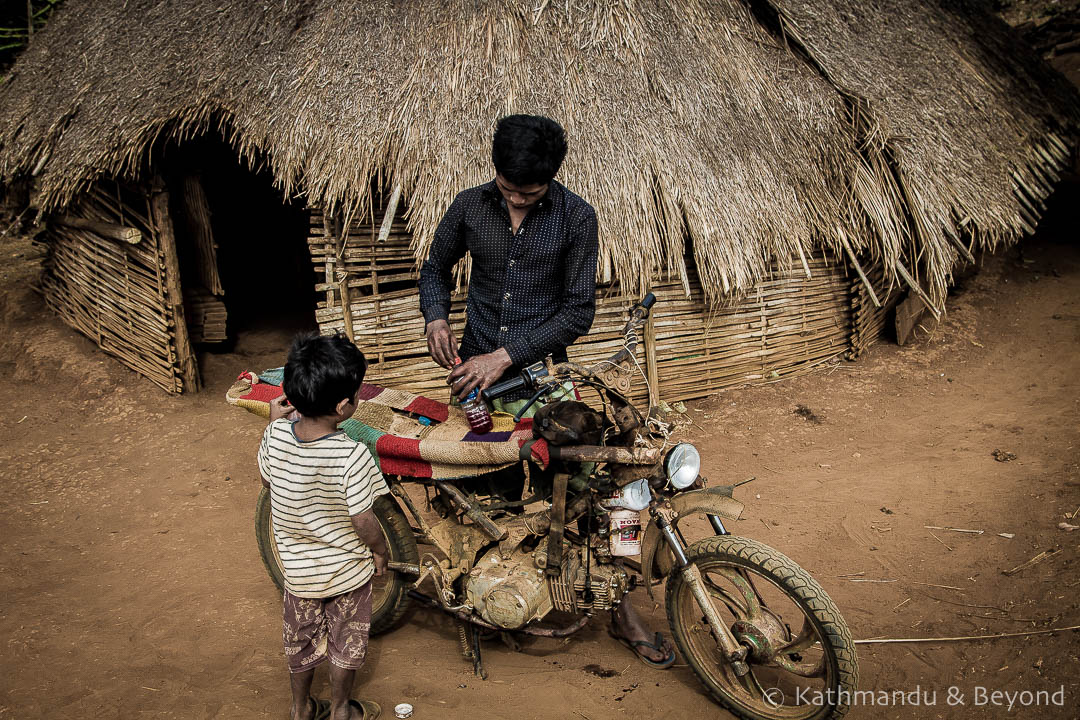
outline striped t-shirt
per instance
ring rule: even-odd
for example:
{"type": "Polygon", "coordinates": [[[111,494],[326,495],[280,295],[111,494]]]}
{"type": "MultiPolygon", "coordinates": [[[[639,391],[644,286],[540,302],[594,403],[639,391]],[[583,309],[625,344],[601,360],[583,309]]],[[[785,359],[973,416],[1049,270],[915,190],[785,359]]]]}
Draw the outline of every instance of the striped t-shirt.
{"type": "Polygon", "coordinates": [[[377,497],[390,491],[366,446],[357,443],[340,431],[309,442],[300,441],[294,433],[292,421],[282,418],[271,423],[265,430],[258,456],[258,465],[263,476],[270,484],[273,533],[283,569],[286,588],[296,596],[310,598],[330,597],[362,587],[374,574],[374,564],[371,551],[358,537],[349,517],[369,510],[377,497]]]}

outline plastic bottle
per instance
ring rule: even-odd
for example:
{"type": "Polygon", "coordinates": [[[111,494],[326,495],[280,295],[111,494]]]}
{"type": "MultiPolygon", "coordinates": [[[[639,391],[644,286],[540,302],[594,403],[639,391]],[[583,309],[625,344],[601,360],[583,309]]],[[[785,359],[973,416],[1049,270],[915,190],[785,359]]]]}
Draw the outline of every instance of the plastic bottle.
{"type": "Polygon", "coordinates": [[[493,426],[491,416],[486,404],[480,395],[478,389],[473,389],[463,402],[461,406],[464,411],[472,432],[476,434],[483,434],[489,432],[493,426]]]}

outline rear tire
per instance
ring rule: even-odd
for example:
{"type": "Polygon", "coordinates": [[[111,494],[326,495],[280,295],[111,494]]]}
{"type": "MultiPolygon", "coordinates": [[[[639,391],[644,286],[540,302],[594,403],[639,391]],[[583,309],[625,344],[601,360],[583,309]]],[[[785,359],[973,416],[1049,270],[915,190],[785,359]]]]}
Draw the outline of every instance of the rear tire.
{"type": "MultiPolygon", "coordinates": [[[[389,570],[381,577],[372,577],[372,596],[371,635],[377,635],[392,629],[406,613],[410,604],[407,593],[412,587],[411,579],[399,573],[389,570]]],[[[373,508],[386,542],[390,561],[418,564],[419,560],[418,551],[411,527],[394,499],[387,494],[376,499],[373,508]]],[[[256,537],[262,561],[271,579],[280,591],[284,591],[284,577],[273,536],[270,491],[264,487],[257,498],[255,525],[256,537]]]]}

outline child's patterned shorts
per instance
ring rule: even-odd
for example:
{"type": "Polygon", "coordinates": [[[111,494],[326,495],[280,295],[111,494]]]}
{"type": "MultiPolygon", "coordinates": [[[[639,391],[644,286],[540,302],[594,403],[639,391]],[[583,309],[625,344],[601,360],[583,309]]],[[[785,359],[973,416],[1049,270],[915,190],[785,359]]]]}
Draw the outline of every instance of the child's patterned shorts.
{"type": "Polygon", "coordinates": [[[366,656],[370,629],[372,585],[370,581],[359,588],[330,598],[304,598],[295,596],[286,590],[284,594],[283,629],[284,648],[290,672],[297,673],[311,669],[329,657],[332,664],[345,669],[360,669],[366,656]]]}

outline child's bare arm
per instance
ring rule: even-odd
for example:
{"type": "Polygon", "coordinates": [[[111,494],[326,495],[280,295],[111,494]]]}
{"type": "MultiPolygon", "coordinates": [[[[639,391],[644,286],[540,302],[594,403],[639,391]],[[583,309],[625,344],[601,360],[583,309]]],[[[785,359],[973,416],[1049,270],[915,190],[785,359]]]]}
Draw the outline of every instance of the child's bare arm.
{"type": "Polygon", "coordinates": [[[359,514],[350,516],[352,524],[358,536],[372,551],[377,576],[381,576],[386,570],[388,559],[388,549],[380,525],[372,508],[359,514]]]}
{"type": "Polygon", "coordinates": [[[271,423],[278,419],[288,416],[295,410],[284,395],[280,395],[270,401],[270,411],[269,420],[271,423]]]}

